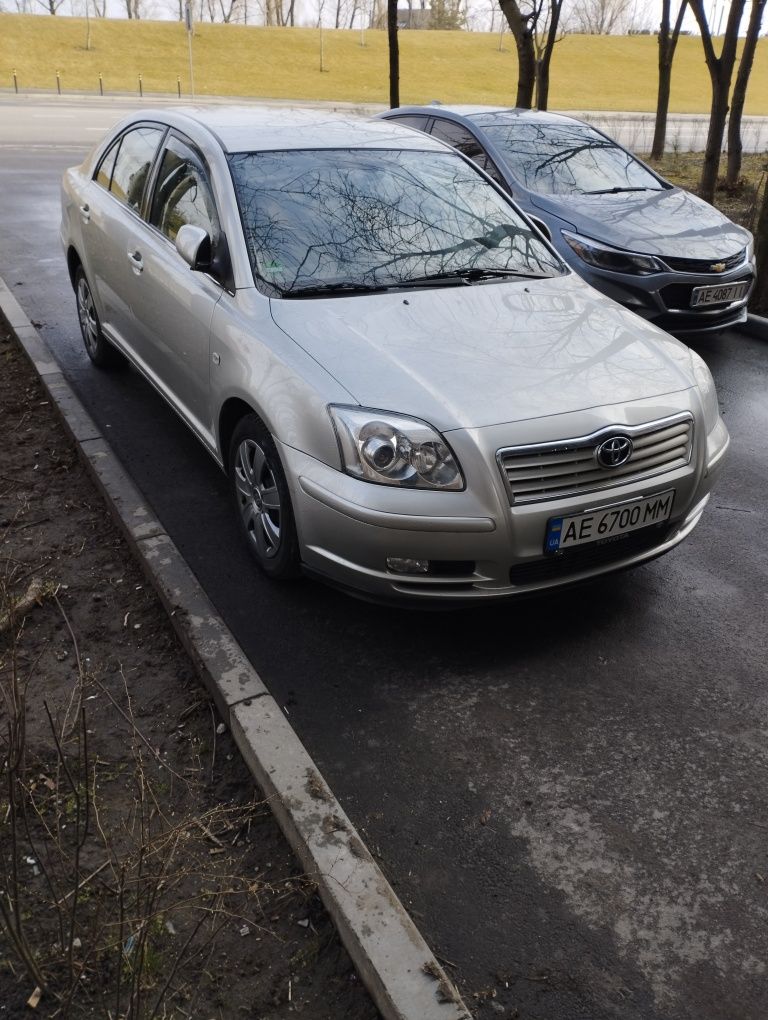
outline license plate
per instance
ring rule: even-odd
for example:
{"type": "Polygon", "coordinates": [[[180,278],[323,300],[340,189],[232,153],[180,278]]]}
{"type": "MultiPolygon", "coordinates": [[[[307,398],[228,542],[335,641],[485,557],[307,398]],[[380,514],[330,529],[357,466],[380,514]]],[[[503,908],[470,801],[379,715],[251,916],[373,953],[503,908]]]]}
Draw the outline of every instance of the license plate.
{"type": "Polygon", "coordinates": [[[544,551],[548,554],[562,553],[574,547],[589,543],[600,543],[610,541],[629,533],[667,520],[671,514],[676,490],[668,490],[653,496],[602,508],[575,515],[549,519],[547,526],[544,551]]]}
{"type": "Polygon", "coordinates": [[[749,284],[743,281],[731,284],[697,287],[693,289],[691,303],[691,307],[698,307],[715,304],[728,303],[741,299],[746,295],[749,284]]]}

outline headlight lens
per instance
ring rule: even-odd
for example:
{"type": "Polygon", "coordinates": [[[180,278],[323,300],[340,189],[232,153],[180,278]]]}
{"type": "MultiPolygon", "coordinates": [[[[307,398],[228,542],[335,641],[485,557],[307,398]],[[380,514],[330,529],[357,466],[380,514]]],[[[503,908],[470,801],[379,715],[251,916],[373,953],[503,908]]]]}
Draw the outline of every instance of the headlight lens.
{"type": "Polygon", "coordinates": [[[339,443],[344,469],[349,474],[375,483],[398,486],[448,490],[462,490],[464,481],[457,461],[445,440],[427,423],[394,413],[332,405],[329,409],[339,443]]]}
{"type": "Polygon", "coordinates": [[[719,419],[719,404],[715,384],[709,368],[701,357],[696,352],[691,351],[692,364],[697,388],[701,396],[704,414],[705,427],[708,435],[715,428],[719,419]]]}
{"type": "Polygon", "coordinates": [[[562,229],[562,235],[571,248],[588,264],[597,268],[615,272],[638,275],[647,275],[664,271],[664,267],[659,260],[652,256],[609,247],[562,229]]]}

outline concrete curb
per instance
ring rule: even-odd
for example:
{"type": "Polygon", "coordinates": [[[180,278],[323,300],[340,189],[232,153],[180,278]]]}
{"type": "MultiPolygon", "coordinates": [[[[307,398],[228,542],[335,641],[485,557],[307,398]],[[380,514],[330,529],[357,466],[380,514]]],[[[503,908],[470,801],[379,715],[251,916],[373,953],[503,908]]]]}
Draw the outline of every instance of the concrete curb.
{"type": "Polygon", "coordinates": [[[738,330],[756,338],[762,340],[768,340],[768,318],[751,313],[749,313],[746,322],[738,327],[738,330]]]}
{"type": "Polygon", "coordinates": [[[0,311],[18,338],[112,514],[165,607],[177,633],[218,707],[255,779],[267,797],[279,825],[307,873],[317,881],[320,894],[361,977],[385,1020],[469,1020],[470,1012],[397,897],[299,739],[184,560],[61,373],[53,355],[4,282],[0,278],[0,311]]]}

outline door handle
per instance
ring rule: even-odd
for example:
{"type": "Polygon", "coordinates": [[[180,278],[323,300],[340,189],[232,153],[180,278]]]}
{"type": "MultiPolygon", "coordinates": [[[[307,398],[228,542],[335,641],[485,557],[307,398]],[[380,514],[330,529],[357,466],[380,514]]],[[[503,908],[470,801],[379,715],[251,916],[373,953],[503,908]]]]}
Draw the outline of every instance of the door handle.
{"type": "Polygon", "coordinates": [[[133,251],[129,250],[127,254],[132,266],[134,272],[138,275],[143,271],[143,259],[141,253],[137,250],[133,251]]]}
{"type": "Polygon", "coordinates": [[[84,204],[80,206],[81,217],[82,217],[84,223],[88,223],[90,220],[90,209],[88,204],[84,204]]]}

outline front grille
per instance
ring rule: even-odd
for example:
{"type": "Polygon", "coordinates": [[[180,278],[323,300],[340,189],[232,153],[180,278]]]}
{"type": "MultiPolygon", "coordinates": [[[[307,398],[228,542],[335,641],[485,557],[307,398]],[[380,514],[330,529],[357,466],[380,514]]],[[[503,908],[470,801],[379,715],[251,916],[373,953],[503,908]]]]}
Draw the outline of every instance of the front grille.
{"type": "Polygon", "coordinates": [[[560,442],[498,450],[497,457],[512,504],[526,504],[605,489],[682,467],[690,461],[693,437],[693,420],[688,413],[641,426],[631,427],[614,426],[585,437],[560,442]],[[597,463],[595,452],[598,445],[615,435],[627,435],[633,440],[633,451],[629,460],[617,468],[603,468],[597,463]]]}
{"type": "Polygon", "coordinates": [[[664,542],[674,528],[667,521],[605,542],[586,545],[568,552],[513,566],[509,574],[511,584],[525,585],[559,579],[620,561],[650,550],[664,542]]]}
{"type": "Polygon", "coordinates": [[[734,255],[724,258],[715,258],[703,260],[699,259],[677,258],[661,256],[665,264],[675,272],[715,275],[728,271],[739,266],[744,262],[746,255],[746,249],[742,249],[734,255]],[[712,265],[721,265],[725,267],[718,272],[712,269],[712,265]]]}

